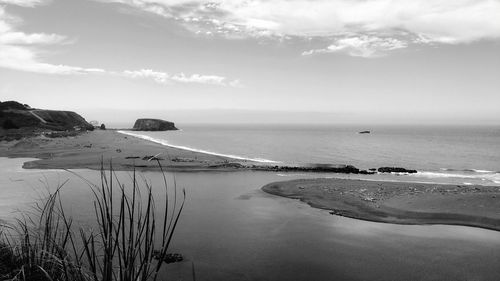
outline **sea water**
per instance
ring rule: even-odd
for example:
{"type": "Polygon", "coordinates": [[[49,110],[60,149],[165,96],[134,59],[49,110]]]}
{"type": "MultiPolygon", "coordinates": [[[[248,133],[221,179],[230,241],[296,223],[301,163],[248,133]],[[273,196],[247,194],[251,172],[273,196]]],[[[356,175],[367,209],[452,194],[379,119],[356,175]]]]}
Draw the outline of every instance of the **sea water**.
{"type": "MultiPolygon", "coordinates": [[[[376,168],[384,166],[399,167],[419,170],[417,174],[401,177],[394,177],[395,180],[407,180],[427,182],[493,185],[500,185],[500,127],[489,126],[373,126],[369,127],[333,125],[194,125],[180,125],[181,131],[150,132],[122,131],[122,132],[170,146],[201,152],[232,157],[236,159],[247,159],[264,163],[272,163],[289,165],[319,163],[340,164],[350,164],[362,169],[376,168]],[[370,134],[359,134],[365,130],[370,130],[370,134]]],[[[383,179],[391,180],[387,177],[383,179]]]]}

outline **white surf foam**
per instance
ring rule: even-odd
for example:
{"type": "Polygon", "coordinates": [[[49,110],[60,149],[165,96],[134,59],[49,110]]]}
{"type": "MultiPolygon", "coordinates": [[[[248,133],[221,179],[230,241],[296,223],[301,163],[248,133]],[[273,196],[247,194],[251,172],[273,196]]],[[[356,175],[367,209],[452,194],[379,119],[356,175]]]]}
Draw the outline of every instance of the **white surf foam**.
{"type": "MultiPolygon", "coordinates": [[[[456,170],[453,172],[440,172],[424,171],[420,171],[416,173],[411,175],[415,177],[436,178],[448,178],[469,179],[473,179],[485,181],[490,181],[494,183],[500,183],[500,173],[495,172],[491,171],[481,170],[467,170],[467,173],[460,173],[456,170]]],[[[451,170],[446,170],[449,171],[451,170]]]]}
{"type": "Polygon", "coordinates": [[[496,173],[498,172],[488,170],[476,169],[456,169],[446,168],[442,168],[439,170],[450,172],[457,172],[474,173],[496,173]]]}
{"type": "Polygon", "coordinates": [[[118,133],[120,133],[138,138],[161,144],[162,145],[174,148],[191,151],[201,153],[224,157],[240,160],[244,160],[263,163],[281,163],[280,161],[276,161],[267,159],[259,158],[250,158],[236,155],[219,153],[206,150],[198,149],[185,146],[173,145],[164,140],[155,138],[145,135],[135,133],[128,131],[123,131],[119,130],[118,133]]]}

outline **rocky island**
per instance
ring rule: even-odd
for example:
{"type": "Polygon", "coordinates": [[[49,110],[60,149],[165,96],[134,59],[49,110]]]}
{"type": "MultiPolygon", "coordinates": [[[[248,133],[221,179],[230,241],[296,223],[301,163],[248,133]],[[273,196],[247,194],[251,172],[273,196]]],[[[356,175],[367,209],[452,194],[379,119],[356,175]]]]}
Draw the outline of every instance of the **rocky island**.
{"type": "Polygon", "coordinates": [[[138,131],[161,131],[174,130],[178,130],[173,122],[157,119],[144,118],[142,119],[137,119],[133,127],[133,130],[138,131]]]}

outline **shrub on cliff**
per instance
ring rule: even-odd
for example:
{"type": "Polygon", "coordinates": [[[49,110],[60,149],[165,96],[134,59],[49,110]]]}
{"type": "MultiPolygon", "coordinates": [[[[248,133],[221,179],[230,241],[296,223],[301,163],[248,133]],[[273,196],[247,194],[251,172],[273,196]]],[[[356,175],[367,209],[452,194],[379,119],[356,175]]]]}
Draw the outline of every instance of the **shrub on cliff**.
{"type": "Polygon", "coordinates": [[[22,110],[26,110],[28,105],[24,105],[18,102],[14,101],[6,101],[4,102],[0,102],[0,110],[9,109],[22,110]]]}
{"type": "Polygon", "coordinates": [[[19,129],[19,128],[11,119],[7,119],[3,121],[2,128],[4,129],[19,129]]]}

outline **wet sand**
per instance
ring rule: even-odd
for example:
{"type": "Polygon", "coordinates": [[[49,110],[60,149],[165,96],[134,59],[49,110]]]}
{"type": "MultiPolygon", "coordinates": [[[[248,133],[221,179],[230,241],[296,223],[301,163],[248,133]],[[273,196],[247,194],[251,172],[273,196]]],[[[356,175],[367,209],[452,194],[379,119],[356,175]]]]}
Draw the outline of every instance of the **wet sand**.
{"type": "Polygon", "coordinates": [[[49,138],[41,136],[28,138],[18,141],[0,142],[0,157],[22,158],[39,158],[39,160],[24,163],[23,168],[32,169],[78,169],[82,168],[93,169],[100,169],[102,158],[108,168],[111,159],[114,170],[130,170],[134,169],[143,170],[159,170],[157,161],[149,161],[156,154],[163,167],[169,170],[181,170],[192,171],[216,169],[222,171],[226,167],[230,168],[233,163],[247,163],[247,161],[230,159],[230,158],[173,148],[119,133],[113,130],[96,130],[71,137],[49,138]]]}
{"type": "Polygon", "coordinates": [[[358,219],[380,222],[403,224],[446,224],[478,227],[500,231],[500,187],[494,186],[450,185],[356,180],[336,179],[302,179],[289,181],[271,183],[261,188],[266,192],[272,194],[300,200],[314,207],[329,210],[332,215],[338,215],[358,219]]]}

